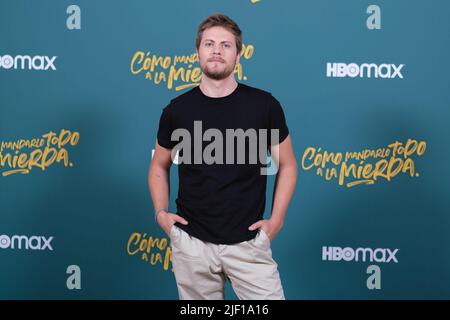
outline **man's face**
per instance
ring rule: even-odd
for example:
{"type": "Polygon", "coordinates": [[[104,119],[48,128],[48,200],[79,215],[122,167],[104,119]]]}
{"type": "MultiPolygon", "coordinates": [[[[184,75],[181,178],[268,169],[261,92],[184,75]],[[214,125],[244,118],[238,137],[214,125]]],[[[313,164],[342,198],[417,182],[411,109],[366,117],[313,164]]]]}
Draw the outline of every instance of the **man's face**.
{"type": "Polygon", "coordinates": [[[234,34],[220,26],[216,26],[206,29],[203,33],[201,42],[197,52],[201,69],[204,74],[208,77],[215,80],[221,80],[227,78],[230,74],[234,72],[235,65],[239,62],[240,54],[238,56],[234,34]]]}

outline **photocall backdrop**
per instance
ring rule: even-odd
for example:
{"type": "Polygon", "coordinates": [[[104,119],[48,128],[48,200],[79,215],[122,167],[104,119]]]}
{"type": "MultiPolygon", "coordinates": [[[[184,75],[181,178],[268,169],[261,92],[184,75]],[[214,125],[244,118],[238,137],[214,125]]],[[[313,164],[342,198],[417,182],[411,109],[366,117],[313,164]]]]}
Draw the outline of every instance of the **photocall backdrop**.
{"type": "MultiPolygon", "coordinates": [[[[340,1],[208,0],[186,1],[49,1],[1,0],[0,5],[0,299],[178,299],[168,237],[154,222],[153,207],[148,189],[147,177],[161,112],[171,99],[199,84],[201,73],[195,51],[195,34],[200,21],[216,11],[229,15],[243,30],[244,46],[240,65],[234,70],[237,81],[271,92],[283,105],[299,169],[298,183],[283,226],[272,245],[287,299],[450,299],[450,277],[449,160],[449,117],[449,1],[366,1],[354,0],[340,1]]],[[[171,210],[176,211],[177,164],[171,168],[171,210]]],[[[270,175],[268,184],[265,217],[269,217],[275,175],[270,175]]],[[[237,299],[228,283],[226,289],[227,299],[237,299]]]]}

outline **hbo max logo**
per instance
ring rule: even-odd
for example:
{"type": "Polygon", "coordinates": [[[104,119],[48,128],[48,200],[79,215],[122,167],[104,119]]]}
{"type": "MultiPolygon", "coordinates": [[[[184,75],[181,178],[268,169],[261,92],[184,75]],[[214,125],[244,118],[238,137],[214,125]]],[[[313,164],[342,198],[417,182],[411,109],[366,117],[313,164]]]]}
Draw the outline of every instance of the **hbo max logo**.
{"type": "Polygon", "coordinates": [[[54,237],[34,236],[29,237],[22,235],[12,235],[14,236],[0,235],[0,249],[13,249],[36,250],[48,250],[53,251],[51,243],[54,237]]]}
{"type": "Polygon", "coordinates": [[[57,57],[57,56],[50,57],[46,56],[34,56],[32,57],[28,55],[18,55],[14,57],[10,55],[4,55],[0,57],[0,69],[20,69],[25,70],[23,69],[34,70],[56,70],[54,63],[57,57]]]}
{"type": "Polygon", "coordinates": [[[343,248],[339,247],[323,246],[322,249],[322,261],[342,261],[340,260],[348,261],[360,261],[381,262],[386,263],[393,262],[398,263],[396,256],[399,249],[392,250],[387,248],[379,248],[375,249],[369,248],[359,248],[355,249],[348,247],[343,248]]]}
{"type": "Polygon", "coordinates": [[[371,78],[372,76],[375,78],[386,78],[390,79],[398,77],[398,78],[403,79],[401,71],[404,66],[404,64],[397,65],[393,64],[381,64],[379,65],[371,63],[364,63],[359,65],[355,63],[346,64],[344,63],[327,63],[327,77],[349,77],[353,78],[357,77],[364,78],[371,78]]]}

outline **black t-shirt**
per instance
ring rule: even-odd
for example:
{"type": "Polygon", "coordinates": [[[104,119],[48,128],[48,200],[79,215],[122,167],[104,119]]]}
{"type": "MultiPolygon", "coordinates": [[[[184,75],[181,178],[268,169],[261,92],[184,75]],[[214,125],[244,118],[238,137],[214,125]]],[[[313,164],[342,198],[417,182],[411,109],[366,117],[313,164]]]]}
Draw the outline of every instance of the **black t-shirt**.
{"type": "Polygon", "coordinates": [[[177,213],[188,221],[189,225],[175,224],[192,236],[205,241],[217,244],[234,244],[254,238],[257,232],[247,230],[250,225],[263,218],[266,200],[266,175],[261,174],[261,168],[268,167],[259,155],[262,149],[266,156],[271,144],[281,143],[289,134],[282,108],[279,102],[268,92],[240,83],[230,95],[218,98],[207,97],[198,86],[173,99],[168,106],[164,108],[160,119],[157,137],[159,146],[179,151],[179,159],[184,161],[178,164],[179,178],[178,196],[176,200],[177,213]],[[229,139],[231,133],[240,132],[249,133],[245,138],[245,161],[239,160],[239,150],[244,150],[235,139],[229,139]],[[271,140],[271,131],[279,134],[278,139],[271,140]],[[208,160],[201,155],[214,156],[214,161],[208,160]],[[254,145],[257,140],[256,154],[254,149],[250,148],[250,144],[254,145]],[[184,134],[190,134],[189,142],[184,134]],[[184,149],[180,147],[182,141],[184,149]],[[222,138],[218,137],[221,132],[222,138]]]}

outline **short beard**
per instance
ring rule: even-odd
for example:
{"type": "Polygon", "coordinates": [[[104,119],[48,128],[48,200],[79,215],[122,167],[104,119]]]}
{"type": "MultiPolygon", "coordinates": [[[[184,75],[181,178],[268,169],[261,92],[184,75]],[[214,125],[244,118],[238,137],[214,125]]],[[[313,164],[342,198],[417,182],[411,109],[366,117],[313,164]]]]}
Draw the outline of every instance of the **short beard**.
{"type": "Polygon", "coordinates": [[[222,80],[226,78],[231,75],[234,71],[235,67],[229,68],[230,69],[225,68],[222,72],[210,72],[210,71],[208,67],[203,67],[200,65],[202,72],[208,77],[214,80],[222,80]]]}

